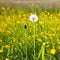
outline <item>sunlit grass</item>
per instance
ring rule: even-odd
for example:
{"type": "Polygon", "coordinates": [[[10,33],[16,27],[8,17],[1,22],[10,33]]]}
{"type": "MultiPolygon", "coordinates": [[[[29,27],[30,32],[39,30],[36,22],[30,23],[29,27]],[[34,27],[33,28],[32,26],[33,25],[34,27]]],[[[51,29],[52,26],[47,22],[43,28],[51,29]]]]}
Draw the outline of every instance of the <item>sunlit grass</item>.
{"type": "Polygon", "coordinates": [[[0,59],[3,60],[60,60],[60,9],[43,9],[37,8],[31,9],[33,8],[18,9],[4,8],[0,8],[0,59]],[[35,23],[30,21],[29,18],[31,14],[35,14],[37,15],[39,20],[37,20],[39,21],[35,23]],[[26,24],[26,29],[25,27],[26,24]]]}

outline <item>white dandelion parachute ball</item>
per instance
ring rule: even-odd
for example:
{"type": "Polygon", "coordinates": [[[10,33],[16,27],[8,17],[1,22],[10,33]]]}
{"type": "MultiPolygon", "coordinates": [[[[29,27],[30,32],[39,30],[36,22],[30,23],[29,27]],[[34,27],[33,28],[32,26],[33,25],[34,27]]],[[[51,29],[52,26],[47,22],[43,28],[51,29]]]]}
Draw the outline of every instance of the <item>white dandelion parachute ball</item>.
{"type": "Polygon", "coordinates": [[[36,22],[38,21],[38,16],[36,14],[32,14],[29,19],[31,20],[29,21],[36,22]]]}

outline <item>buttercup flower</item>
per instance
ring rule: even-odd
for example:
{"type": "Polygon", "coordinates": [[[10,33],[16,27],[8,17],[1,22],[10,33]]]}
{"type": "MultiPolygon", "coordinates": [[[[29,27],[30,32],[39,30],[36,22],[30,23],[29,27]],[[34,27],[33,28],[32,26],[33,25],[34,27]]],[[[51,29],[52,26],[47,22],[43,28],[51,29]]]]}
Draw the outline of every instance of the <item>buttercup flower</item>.
{"type": "Polygon", "coordinates": [[[50,53],[54,55],[56,54],[56,48],[55,50],[54,48],[50,50],[50,53]]]}
{"type": "Polygon", "coordinates": [[[0,53],[4,52],[2,51],[4,50],[0,49],[0,53]]]}

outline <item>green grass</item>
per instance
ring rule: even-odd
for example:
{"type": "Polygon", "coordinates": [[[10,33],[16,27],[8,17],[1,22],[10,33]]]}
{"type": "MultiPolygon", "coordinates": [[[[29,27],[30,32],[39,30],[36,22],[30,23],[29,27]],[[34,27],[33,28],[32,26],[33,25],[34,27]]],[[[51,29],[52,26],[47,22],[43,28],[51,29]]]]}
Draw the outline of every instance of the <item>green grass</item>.
{"type": "Polygon", "coordinates": [[[4,8],[0,8],[0,60],[8,60],[6,59],[11,60],[60,60],[60,9],[48,9],[32,8],[18,9],[4,8]],[[31,14],[37,14],[39,19],[38,22],[34,23],[29,20],[29,18],[31,14]],[[26,23],[26,29],[24,28],[25,26],[26,23]]]}

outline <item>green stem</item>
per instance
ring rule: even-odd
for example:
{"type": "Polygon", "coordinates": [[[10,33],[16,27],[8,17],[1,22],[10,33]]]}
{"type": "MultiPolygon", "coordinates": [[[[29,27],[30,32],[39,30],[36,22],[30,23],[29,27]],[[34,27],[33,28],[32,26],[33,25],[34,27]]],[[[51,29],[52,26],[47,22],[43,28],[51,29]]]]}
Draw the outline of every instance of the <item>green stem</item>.
{"type": "Polygon", "coordinates": [[[46,46],[42,45],[42,60],[45,60],[44,55],[45,51],[45,47],[46,46]]]}
{"type": "MultiPolygon", "coordinates": [[[[35,60],[35,35],[34,37],[34,60],[35,60]]],[[[35,23],[34,25],[34,36],[35,34],[35,23]]]]}

